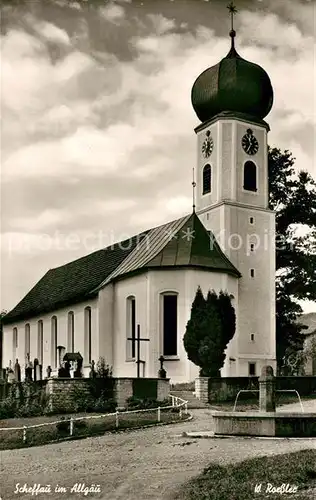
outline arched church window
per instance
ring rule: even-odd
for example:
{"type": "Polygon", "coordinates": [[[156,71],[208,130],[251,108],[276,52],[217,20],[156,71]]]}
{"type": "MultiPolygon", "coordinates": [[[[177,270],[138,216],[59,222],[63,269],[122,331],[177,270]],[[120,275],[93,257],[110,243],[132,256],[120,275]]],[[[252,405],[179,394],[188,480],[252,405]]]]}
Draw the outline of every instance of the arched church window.
{"type": "Polygon", "coordinates": [[[177,355],[178,326],[178,294],[175,292],[164,292],[161,297],[162,313],[161,315],[162,319],[162,341],[163,347],[162,351],[164,356],[173,356],[177,355]]]}
{"type": "Polygon", "coordinates": [[[29,355],[30,353],[30,325],[28,322],[25,326],[25,359],[28,353],[29,355]]]}
{"type": "Polygon", "coordinates": [[[71,311],[69,313],[68,311],[68,316],[67,335],[67,351],[70,352],[74,352],[74,313],[75,312],[71,311]]]}
{"type": "Polygon", "coordinates": [[[126,355],[126,359],[134,359],[136,354],[136,341],[135,343],[136,335],[136,301],[134,296],[129,296],[126,300],[126,355]]]}
{"type": "Polygon", "coordinates": [[[85,349],[84,350],[84,357],[85,363],[86,365],[91,363],[91,333],[91,307],[89,306],[84,309],[84,341],[85,339],[84,345],[85,349]]]}
{"type": "Polygon", "coordinates": [[[203,171],[203,195],[211,192],[211,166],[212,165],[208,164],[204,166],[203,171]]]}
{"type": "Polygon", "coordinates": [[[52,369],[58,368],[57,367],[57,318],[58,317],[54,316],[51,319],[51,365],[52,369]]]}
{"type": "Polygon", "coordinates": [[[257,168],[254,162],[250,161],[246,161],[244,165],[244,184],[243,186],[245,190],[254,192],[257,191],[257,168]]]}
{"type": "Polygon", "coordinates": [[[42,366],[43,362],[43,322],[44,321],[40,320],[38,322],[38,350],[37,357],[40,365],[41,364],[42,366]]]}
{"type": "Polygon", "coordinates": [[[18,346],[18,331],[17,327],[14,327],[13,330],[13,362],[15,362],[16,356],[16,350],[18,346]]]}

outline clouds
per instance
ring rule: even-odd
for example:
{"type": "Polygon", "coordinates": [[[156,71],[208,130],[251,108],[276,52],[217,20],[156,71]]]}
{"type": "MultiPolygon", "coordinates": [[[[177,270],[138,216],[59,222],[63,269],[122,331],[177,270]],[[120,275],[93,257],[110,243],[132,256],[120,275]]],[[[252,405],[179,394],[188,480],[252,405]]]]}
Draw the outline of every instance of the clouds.
{"type": "MultiPolygon", "coordinates": [[[[196,160],[196,139],[193,130],[198,123],[190,103],[191,87],[196,77],[207,67],[217,63],[229,50],[229,38],[217,34],[218,18],[205,15],[202,23],[195,22],[202,8],[212,9],[208,3],[187,2],[185,9],[169,16],[155,3],[151,10],[142,10],[132,2],[120,0],[89,11],[78,2],[63,8],[62,23],[57,15],[48,19],[43,8],[42,18],[31,12],[23,20],[10,24],[2,41],[2,110],[4,121],[2,132],[2,166],[4,229],[7,243],[13,233],[16,240],[28,231],[35,242],[44,234],[52,235],[56,232],[83,234],[103,228],[116,234],[126,231],[130,234],[181,216],[191,210],[191,172],[196,160]]],[[[270,75],[275,91],[275,106],[267,119],[271,126],[270,143],[283,148],[292,148],[299,166],[313,171],[315,163],[313,128],[315,124],[313,41],[304,7],[299,14],[300,23],[295,23],[290,7],[286,15],[277,8],[271,12],[243,10],[239,13],[237,42],[239,54],[263,66],[270,75]]],[[[28,276],[23,272],[24,291],[50,267],[92,251],[81,246],[75,250],[46,250],[43,254],[33,245],[25,257],[31,264],[32,272],[28,276]]],[[[23,251],[17,260],[8,256],[8,245],[4,246],[3,257],[6,269],[6,308],[14,305],[18,293],[15,283],[20,280],[23,265],[23,251]]]]}
{"type": "Polygon", "coordinates": [[[110,3],[104,7],[100,7],[99,12],[99,14],[107,20],[111,22],[116,23],[120,21],[125,15],[125,9],[121,6],[112,2],[110,3]]]}

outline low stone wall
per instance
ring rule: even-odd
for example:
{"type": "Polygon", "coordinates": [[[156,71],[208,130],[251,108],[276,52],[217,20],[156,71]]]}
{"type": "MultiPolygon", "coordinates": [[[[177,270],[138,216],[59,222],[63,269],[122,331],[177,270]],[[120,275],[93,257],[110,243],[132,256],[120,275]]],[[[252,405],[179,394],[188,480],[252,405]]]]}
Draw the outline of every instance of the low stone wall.
{"type": "MultiPolygon", "coordinates": [[[[197,398],[204,402],[215,403],[229,401],[234,401],[238,392],[241,390],[259,390],[259,377],[239,377],[213,378],[201,377],[196,379],[195,384],[195,392],[197,398]]],[[[302,396],[316,394],[316,376],[281,376],[276,378],[276,390],[297,390],[301,397],[302,396]]],[[[241,394],[240,399],[244,396],[241,394]]],[[[254,393],[254,397],[256,397],[256,393],[254,393]]]]}
{"type": "Polygon", "coordinates": [[[49,410],[55,412],[61,410],[66,412],[69,411],[71,412],[78,393],[89,395],[90,394],[89,387],[89,383],[90,379],[70,378],[51,378],[47,380],[46,390],[46,394],[49,398],[49,410]]]}
{"type": "MultiPolygon", "coordinates": [[[[111,394],[118,407],[125,407],[129,398],[133,396],[139,399],[149,398],[162,401],[168,398],[170,386],[169,379],[128,378],[111,378],[104,381],[105,386],[111,384],[111,394]]],[[[78,393],[89,395],[90,391],[89,387],[92,379],[84,378],[68,379],[70,378],[51,378],[47,380],[46,393],[50,399],[50,407],[51,411],[57,411],[61,408],[65,411],[71,411],[74,402],[78,396],[78,393]]],[[[95,380],[100,381],[103,379],[96,379],[95,380]]]]}

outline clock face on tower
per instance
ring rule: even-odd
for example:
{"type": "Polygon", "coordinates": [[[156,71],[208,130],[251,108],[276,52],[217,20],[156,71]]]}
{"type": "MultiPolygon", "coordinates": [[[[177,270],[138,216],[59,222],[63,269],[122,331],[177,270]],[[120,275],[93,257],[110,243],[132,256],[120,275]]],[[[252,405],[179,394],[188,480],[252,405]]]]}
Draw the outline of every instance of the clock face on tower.
{"type": "Polygon", "coordinates": [[[206,138],[203,143],[202,146],[202,153],[204,157],[204,158],[208,158],[211,154],[213,150],[214,144],[214,142],[210,134],[210,131],[207,131],[206,134],[206,138]]]}
{"type": "Polygon", "coordinates": [[[242,141],[242,146],[244,151],[249,155],[255,155],[258,151],[259,149],[259,145],[258,141],[254,135],[253,136],[253,131],[250,129],[248,129],[246,134],[243,136],[242,141]]]}

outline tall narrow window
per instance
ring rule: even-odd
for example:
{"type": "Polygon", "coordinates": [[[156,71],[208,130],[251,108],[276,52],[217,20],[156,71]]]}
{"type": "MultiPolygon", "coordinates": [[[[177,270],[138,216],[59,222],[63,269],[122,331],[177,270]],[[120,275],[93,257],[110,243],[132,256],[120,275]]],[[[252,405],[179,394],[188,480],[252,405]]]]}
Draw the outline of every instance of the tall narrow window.
{"type": "Polygon", "coordinates": [[[244,165],[244,189],[250,191],[254,192],[257,191],[257,168],[254,162],[250,161],[247,161],[244,165]]]}
{"type": "Polygon", "coordinates": [[[212,165],[208,164],[204,166],[203,171],[203,195],[211,192],[211,166],[212,165]]]}
{"type": "Polygon", "coordinates": [[[28,322],[25,326],[25,359],[29,353],[30,356],[30,325],[28,322]]]}
{"type": "Polygon", "coordinates": [[[126,299],[126,323],[127,327],[126,329],[127,339],[126,350],[127,356],[126,354],[126,359],[134,359],[136,354],[135,342],[136,334],[136,302],[135,297],[131,296],[126,299]]]}
{"type": "Polygon", "coordinates": [[[68,314],[68,319],[67,338],[67,351],[70,352],[74,352],[74,312],[72,311],[71,310],[68,314]]]}
{"type": "Polygon", "coordinates": [[[13,363],[15,363],[16,355],[16,350],[18,346],[18,330],[15,326],[13,329],[13,363]]]}
{"type": "Polygon", "coordinates": [[[58,317],[54,316],[51,319],[51,365],[52,369],[58,368],[57,367],[57,318],[58,317]]]}
{"type": "Polygon", "coordinates": [[[86,307],[84,311],[84,327],[85,349],[85,353],[84,360],[86,365],[91,363],[91,309],[90,307],[86,307]]]}
{"type": "Polygon", "coordinates": [[[249,376],[256,376],[256,363],[249,363],[249,369],[248,367],[249,372],[249,376]]]}
{"type": "Polygon", "coordinates": [[[40,320],[38,322],[38,340],[37,344],[38,348],[37,353],[37,357],[40,365],[44,364],[43,363],[43,322],[44,321],[40,320]]]}
{"type": "Polygon", "coordinates": [[[163,304],[162,318],[163,334],[163,355],[168,356],[177,355],[177,315],[177,304],[178,300],[177,294],[173,293],[162,294],[163,304]]]}

